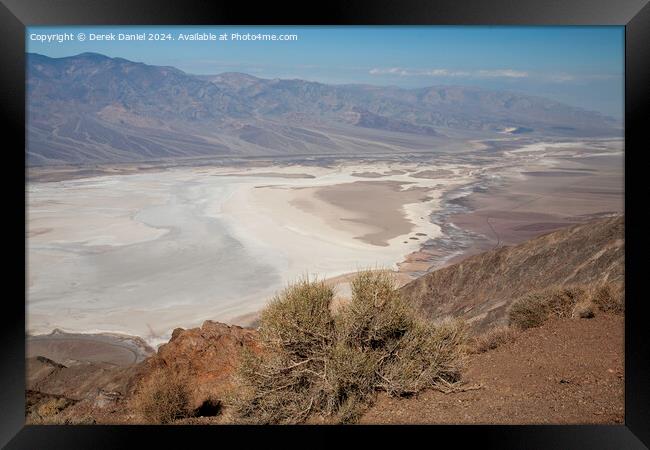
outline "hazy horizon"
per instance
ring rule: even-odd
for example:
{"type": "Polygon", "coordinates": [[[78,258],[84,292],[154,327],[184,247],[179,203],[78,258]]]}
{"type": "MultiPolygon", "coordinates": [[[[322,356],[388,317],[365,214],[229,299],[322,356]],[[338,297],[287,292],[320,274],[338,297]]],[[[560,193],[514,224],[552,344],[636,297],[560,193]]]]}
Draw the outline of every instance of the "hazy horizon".
{"type": "Polygon", "coordinates": [[[239,72],[262,78],[298,79],[336,85],[355,84],[417,88],[436,86],[471,86],[484,89],[508,91],[543,97],[610,116],[618,120],[622,119],[624,100],[624,35],[622,27],[289,27],[177,27],[94,26],[90,27],[28,27],[26,35],[27,52],[55,58],[72,56],[88,52],[159,66],[171,66],[193,75],[212,75],[228,72],[239,72]],[[235,33],[294,34],[298,36],[296,41],[98,41],[41,42],[29,39],[31,34],[66,33],[129,33],[150,32],[230,34],[235,33]]]}

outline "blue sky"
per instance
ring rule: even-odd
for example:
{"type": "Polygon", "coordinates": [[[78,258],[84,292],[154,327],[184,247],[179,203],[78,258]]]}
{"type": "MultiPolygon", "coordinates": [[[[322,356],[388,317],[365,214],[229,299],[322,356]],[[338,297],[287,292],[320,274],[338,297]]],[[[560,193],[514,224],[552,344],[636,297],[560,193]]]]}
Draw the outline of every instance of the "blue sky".
{"type": "Polygon", "coordinates": [[[266,78],[298,78],[328,83],[356,83],[418,87],[447,84],[476,86],[495,89],[502,89],[543,96],[619,118],[623,115],[624,79],[624,27],[403,27],[172,27],[112,27],[29,27],[26,36],[27,51],[54,57],[69,56],[88,51],[156,65],[170,65],[193,74],[214,74],[227,71],[243,72],[266,78]],[[297,41],[178,41],[178,33],[212,32],[217,35],[239,33],[297,34],[297,41]],[[92,33],[170,33],[175,41],[79,41],[75,38],[80,31],[88,36],[92,33]],[[76,40],[50,43],[31,40],[32,34],[72,33],[76,40]]]}

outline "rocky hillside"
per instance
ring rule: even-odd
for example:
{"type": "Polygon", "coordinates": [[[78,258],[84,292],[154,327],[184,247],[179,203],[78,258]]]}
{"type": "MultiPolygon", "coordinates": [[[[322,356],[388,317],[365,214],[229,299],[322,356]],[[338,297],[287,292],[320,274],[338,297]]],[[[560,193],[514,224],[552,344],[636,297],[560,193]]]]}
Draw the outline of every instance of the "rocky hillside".
{"type": "Polygon", "coordinates": [[[515,246],[503,247],[470,257],[456,264],[432,272],[413,281],[402,288],[402,293],[421,305],[423,310],[432,318],[449,315],[464,317],[478,329],[505,322],[507,309],[511,302],[523,294],[553,286],[557,287],[575,284],[595,285],[604,282],[624,282],[624,217],[618,216],[586,223],[543,235],[515,246]]]}
{"type": "Polygon", "coordinates": [[[555,136],[589,136],[620,135],[620,124],[610,118],[543,98],[502,91],[493,91],[468,87],[442,86],[414,89],[360,85],[330,85],[302,80],[263,79],[240,73],[228,73],[212,76],[195,76],[172,67],[154,66],[93,53],[55,59],[34,53],[27,56],[28,162],[33,165],[143,161],[191,157],[322,155],[357,155],[420,151],[443,147],[451,141],[447,136],[502,137],[505,130],[519,130],[532,135],[555,136]]]}
{"type": "Polygon", "coordinates": [[[202,415],[217,413],[220,399],[227,395],[232,383],[232,377],[238,363],[240,352],[243,348],[256,349],[256,331],[206,320],[200,328],[175,330],[169,342],[159,347],[157,353],[143,362],[121,365],[105,362],[71,360],[65,365],[42,356],[27,358],[27,420],[31,423],[132,423],[140,420],[133,414],[131,402],[140,383],[147,380],[159,369],[178,374],[189,387],[190,405],[202,415]]]}
{"type": "Polygon", "coordinates": [[[76,361],[65,365],[41,356],[27,358],[26,364],[26,411],[27,421],[34,424],[45,423],[94,423],[103,421],[115,423],[128,421],[129,417],[123,414],[126,401],[134,392],[137,382],[143,374],[145,367],[142,363],[126,366],[122,366],[104,362],[76,361]]]}

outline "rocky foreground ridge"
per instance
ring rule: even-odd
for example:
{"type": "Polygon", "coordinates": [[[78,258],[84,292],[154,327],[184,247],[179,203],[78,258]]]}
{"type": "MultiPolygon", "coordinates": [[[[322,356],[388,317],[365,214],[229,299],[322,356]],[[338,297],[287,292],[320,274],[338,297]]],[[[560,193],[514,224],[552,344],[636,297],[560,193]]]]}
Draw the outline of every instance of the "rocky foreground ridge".
{"type": "Polygon", "coordinates": [[[192,409],[207,408],[217,412],[220,400],[232,387],[233,376],[237,366],[240,351],[245,347],[256,350],[255,330],[232,326],[207,320],[198,328],[188,329],[176,328],[169,342],[160,346],[154,355],[141,363],[125,366],[99,362],[77,361],[63,365],[42,356],[27,358],[27,419],[33,423],[50,422],[51,415],[57,415],[57,423],[131,423],[138,420],[130,410],[130,402],[140,382],[150,376],[158,368],[169,368],[184,378],[190,388],[192,409]]]}

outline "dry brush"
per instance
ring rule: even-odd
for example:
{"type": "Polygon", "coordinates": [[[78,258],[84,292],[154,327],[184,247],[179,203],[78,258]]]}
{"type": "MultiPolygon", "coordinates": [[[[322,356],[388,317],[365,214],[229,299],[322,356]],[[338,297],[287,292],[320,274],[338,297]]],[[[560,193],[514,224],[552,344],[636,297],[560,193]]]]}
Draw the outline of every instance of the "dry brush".
{"type": "Polygon", "coordinates": [[[352,299],[333,315],[330,307],[335,293],[324,282],[304,279],[289,287],[273,300],[261,316],[260,334],[263,350],[260,354],[245,351],[238,375],[240,390],[234,404],[235,417],[239,423],[302,423],[317,415],[338,422],[354,422],[379,391],[384,391],[393,396],[411,395],[439,383],[448,384],[458,381],[465,354],[465,324],[453,319],[431,324],[420,318],[415,308],[399,295],[391,273],[386,271],[362,271],[352,282],[352,299]]]}

